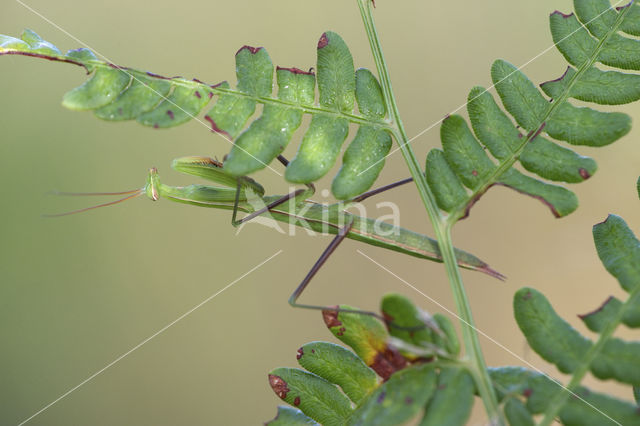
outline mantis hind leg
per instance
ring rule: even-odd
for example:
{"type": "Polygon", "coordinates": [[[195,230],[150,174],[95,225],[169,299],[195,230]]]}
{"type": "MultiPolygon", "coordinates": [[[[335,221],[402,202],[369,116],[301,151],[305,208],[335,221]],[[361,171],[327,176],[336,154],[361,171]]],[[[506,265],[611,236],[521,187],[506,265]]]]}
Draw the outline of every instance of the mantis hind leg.
{"type": "Polygon", "coordinates": [[[397,325],[383,316],[375,312],[356,309],[346,309],[335,306],[326,306],[303,304],[297,303],[297,301],[309,284],[312,279],[332,254],[342,242],[353,227],[353,219],[351,216],[348,223],[339,229],[338,233],[326,248],[301,282],[291,295],[288,301],[292,307],[315,310],[325,311],[335,313],[343,312],[371,316],[380,320],[388,326],[403,330],[414,331],[425,328],[427,325],[416,327],[408,327],[397,325]]]}

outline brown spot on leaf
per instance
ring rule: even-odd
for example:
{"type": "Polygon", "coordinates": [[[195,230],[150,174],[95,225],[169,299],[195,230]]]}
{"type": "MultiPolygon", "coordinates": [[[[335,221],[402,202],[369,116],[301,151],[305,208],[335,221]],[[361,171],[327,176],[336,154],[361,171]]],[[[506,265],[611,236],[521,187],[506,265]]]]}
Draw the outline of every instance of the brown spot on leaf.
{"type": "Polygon", "coordinates": [[[269,374],[268,376],[270,385],[278,397],[285,399],[287,395],[290,390],[287,386],[287,384],[281,377],[274,375],[269,374]]]}
{"type": "Polygon", "coordinates": [[[150,72],[147,71],[146,74],[151,77],[160,79],[169,80],[172,78],[167,77],[157,74],[150,72]]]}
{"type": "Polygon", "coordinates": [[[447,384],[443,383],[441,385],[440,383],[437,387],[438,390],[443,390],[447,388],[447,384]]]}
{"type": "Polygon", "coordinates": [[[167,112],[167,114],[170,118],[172,121],[174,118],[174,114],[172,110],[167,110],[166,114],[167,112]]]}
{"type": "Polygon", "coordinates": [[[591,176],[589,172],[585,169],[583,168],[579,168],[579,173],[582,178],[585,179],[585,180],[590,178],[591,176]]]}
{"type": "Polygon", "coordinates": [[[327,46],[329,42],[326,32],[325,34],[324,32],[318,42],[317,49],[321,49],[327,46]]]}
{"type": "Polygon", "coordinates": [[[80,66],[85,68],[87,74],[90,74],[88,67],[84,64],[75,60],[67,58],[62,58],[57,56],[53,56],[31,52],[21,51],[14,51],[10,50],[8,51],[4,51],[0,52],[0,56],[3,55],[16,55],[33,57],[40,58],[52,61],[64,62],[80,66]]]}
{"type": "Polygon", "coordinates": [[[471,174],[475,177],[479,176],[478,175],[478,171],[476,170],[472,170],[471,174]]]}
{"type": "Polygon", "coordinates": [[[295,405],[293,406],[299,406],[301,401],[299,396],[297,396],[294,400],[293,404],[295,405]]]}
{"type": "Polygon", "coordinates": [[[407,359],[403,356],[394,348],[388,346],[384,354],[385,358],[389,359],[392,365],[398,370],[405,368],[407,365],[407,359]]]}
{"type": "Polygon", "coordinates": [[[533,391],[531,388],[526,388],[525,390],[524,388],[523,395],[524,397],[528,398],[532,395],[533,391]]]}
{"type": "Polygon", "coordinates": [[[159,126],[156,122],[153,126],[154,129],[158,129],[159,127],[159,126]]]}
{"type": "Polygon", "coordinates": [[[201,98],[201,95],[199,91],[195,91],[194,94],[197,98],[201,98]]]}
{"type": "Polygon", "coordinates": [[[303,349],[302,347],[297,350],[296,360],[300,360],[304,354],[303,349]]]}
{"type": "MultiPolygon", "coordinates": [[[[323,319],[325,323],[328,328],[336,327],[342,325],[342,322],[338,320],[338,311],[336,310],[323,310],[322,313],[323,319]]],[[[337,308],[337,306],[334,307],[337,308]]]]}
{"type": "Polygon", "coordinates": [[[395,318],[387,313],[388,312],[382,311],[382,315],[384,319],[386,324],[388,325],[388,324],[393,322],[395,318]]]}
{"type": "Polygon", "coordinates": [[[383,352],[378,352],[375,356],[370,366],[385,382],[393,373],[406,367],[408,364],[407,360],[395,349],[388,346],[383,352]]]}
{"type": "Polygon", "coordinates": [[[409,397],[406,397],[405,399],[405,403],[406,405],[410,405],[414,402],[413,398],[409,397]]]}
{"type": "Polygon", "coordinates": [[[391,364],[379,352],[374,358],[372,364],[368,366],[375,371],[382,379],[386,381],[391,375],[395,370],[391,364]]]}
{"type": "Polygon", "coordinates": [[[386,394],[383,390],[383,392],[381,392],[376,401],[378,402],[376,403],[382,403],[384,400],[386,396],[386,394]]]}
{"type": "Polygon", "coordinates": [[[211,117],[207,115],[207,116],[204,117],[206,121],[208,121],[211,125],[212,132],[219,133],[225,135],[230,139],[231,139],[229,133],[219,128],[215,122],[211,117]]]}
{"type": "Polygon", "coordinates": [[[532,298],[532,294],[531,291],[527,291],[525,295],[523,296],[523,300],[529,300],[532,298]]]}
{"type": "Polygon", "coordinates": [[[312,354],[315,354],[315,350],[313,349],[311,350],[312,354]]]}

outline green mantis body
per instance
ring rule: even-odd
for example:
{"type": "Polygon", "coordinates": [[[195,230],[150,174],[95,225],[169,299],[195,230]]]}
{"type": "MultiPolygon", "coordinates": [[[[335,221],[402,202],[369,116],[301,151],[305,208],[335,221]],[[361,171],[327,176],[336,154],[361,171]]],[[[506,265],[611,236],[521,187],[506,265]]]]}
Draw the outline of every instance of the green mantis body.
{"type": "MultiPolygon", "coordinates": [[[[441,261],[438,245],[434,239],[388,223],[356,215],[345,211],[356,203],[355,199],[350,201],[331,204],[318,203],[307,199],[315,193],[312,185],[305,190],[297,191],[295,196],[284,202],[268,209],[264,214],[279,222],[305,228],[321,234],[338,234],[345,225],[351,223],[350,229],[344,237],[416,257],[437,261],[441,261]]],[[[185,157],[174,160],[173,169],[203,178],[222,186],[214,186],[197,184],[181,187],[172,186],[161,183],[157,170],[151,169],[147,178],[147,183],[141,191],[154,201],[163,198],[177,202],[211,208],[240,211],[250,214],[256,211],[256,206],[267,206],[283,198],[279,196],[265,196],[263,187],[252,179],[245,177],[234,178],[222,168],[222,163],[205,157],[185,157]]],[[[477,257],[458,249],[455,254],[461,267],[482,272],[498,278],[503,277],[477,257]]]]}

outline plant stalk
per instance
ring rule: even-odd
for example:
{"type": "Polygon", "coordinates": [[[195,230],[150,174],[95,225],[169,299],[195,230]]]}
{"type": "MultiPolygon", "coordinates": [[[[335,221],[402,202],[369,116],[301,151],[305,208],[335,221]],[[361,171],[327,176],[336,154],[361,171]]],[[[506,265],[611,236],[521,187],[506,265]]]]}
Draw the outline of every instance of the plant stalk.
{"type": "Polygon", "coordinates": [[[466,355],[477,379],[476,384],[491,423],[497,425],[505,424],[504,418],[498,404],[482,353],[471,310],[456,260],[453,243],[451,237],[451,226],[438,208],[434,196],[427,183],[425,175],[411,147],[401,119],[393,91],[387,66],[383,54],[373,17],[371,5],[371,0],[357,0],[384,94],[385,100],[393,128],[393,133],[415,183],[434,229],[455,301],[461,325],[466,355]]]}

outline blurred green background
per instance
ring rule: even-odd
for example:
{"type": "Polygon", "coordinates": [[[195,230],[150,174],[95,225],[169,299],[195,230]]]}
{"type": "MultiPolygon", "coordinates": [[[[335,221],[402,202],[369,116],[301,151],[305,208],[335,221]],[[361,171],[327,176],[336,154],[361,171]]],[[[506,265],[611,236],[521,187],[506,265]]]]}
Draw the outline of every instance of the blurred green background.
{"type": "MultiPolygon", "coordinates": [[[[142,187],[148,167],[158,167],[165,183],[184,184],[194,181],[169,170],[171,159],[186,155],[224,156],[229,144],[196,121],[169,131],[156,131],[132,123],[112,124],[60,107],[62,93],[85,81],[81,68],[21,57],[0,57],[0,178],[2,182],[0,272],[0,425],[18,424],[276,252],[284,252],[30,421],[30,425],[95,425],[258,424],[274,416],[278,399],[268,387],[267,372],[277,366],[295,366],[296,348],[310,340],[332,340],[318,313],[291,309],[285,300],[329,241],[329,237],[288,236],[251,224],[236,236],[229,213],[143,199],[79,215],[46,220],[40,215],[85,207],[95,200],[47,196],[48,191],[116,191],[142,187]]],[[[578,150],[597,159],[601,170],[589,181],[573,187],[582,202],[579,211],[559,221],[540,203],[503,188],[493,188],[455,230],[455,244],[483,258],[509,278],[505,284],[476,273],[463,273],[479,328],[540,369],[559,376],[558,372],[531,352],[513,320],[511,302],[514,291],[525,284],[543,290],[561,314],[588,335],[575,316],[596,308],[609,294],[620,294],[617,284],[598,262],[591,238],[591,226],[612,211],[623,216],[640,234],[640,207],[634,185],[640,171],[639,126],[611,148],[578,150]]],[[[355,1],[327,0],[320,2],[281,0],[242,2],[197,0],[141,2],[118,0],[107,2],[29,0],[27,4],[113,62],[169,75],[183,75],[214,83],[227,79],[234,83],[234,52],[244,44],[265,46],[277,66],[314,67],[316,39],[326,30],[338,31],[349,44],[357,66],[374,67],[355,1]]],[[[548,14],[555,9],[570,11],[570,0],[462,2],[378,0],[377,22],[408,135],[415,135],[463,104],[472,85],[490,86],[489,67],[498,56],[519,66],[549,47],[548,14]]],[[[347,303],[374,310],[384,292],[403,292],[432,313],[441,310],[355,252],[357,247],[450,309],[454,306],[441,265],[346,241],[318,276],[302,299],[315,304],[347,303]]],[[[79,47],[78,43],[16,2],[4,0],[0,14],[0,33],[17,36],[27,26],[64,50],[79,47]]],[[[432,234],[414,187],[408,186],[366,203],[373,215],[377,201],[389,200],[400,204],[402,226],[432,234]]],[[[554,49],[524,68],[535,83],[561,76],[566,63],[554,49]]],[[[482,341],[490,366],[523,363],[486,339],[482,341]]],[[[408,176],[400,154],[390,157],[378,183],[387,183],[408,176]]],[[[420,158],[439,143],[438,125],[412,144],[420,158]]],[[[271,193],[284,193],[288,187],[277,175],[265,170],[256,176],[271,193]]],[[[607,382],[600,387],[630,399],[625,390],[607,382]]],[[[640,105],[621,108],[638,121],[640,105]]],[[[484,422],[482,409],[474,410],[475,425],[484,422]]],[[[300,131],[285,154],[294,156],[300,131]]],[[[318,186],[328,188],[331,175],[318,186]]]]}

